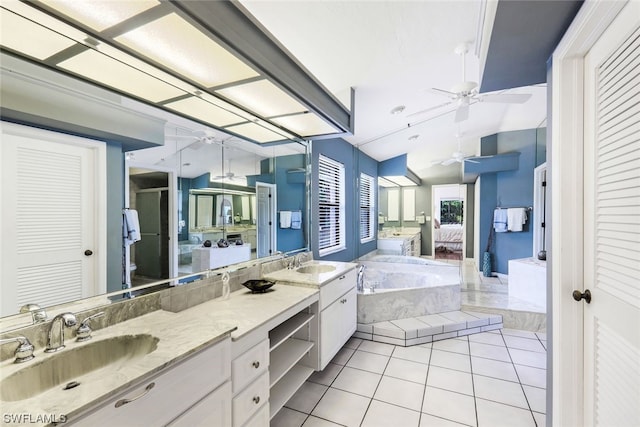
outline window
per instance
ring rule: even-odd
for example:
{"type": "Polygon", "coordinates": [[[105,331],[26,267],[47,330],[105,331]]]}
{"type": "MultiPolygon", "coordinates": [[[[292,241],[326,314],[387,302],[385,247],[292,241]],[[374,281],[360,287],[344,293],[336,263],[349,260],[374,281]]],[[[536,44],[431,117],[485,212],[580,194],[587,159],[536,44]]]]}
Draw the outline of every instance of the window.
{"type": "Polygon", "coordinates": [[[440,220],[441,224],[463,224],[463,201],[459,200],[441,200],[440,209],[440,220]]]}
{"type": "Polygon", "coordinates": [[[344,165],[320,154],[319,159],[319,173],[318,178],[319,200],[319,255],[322,256],[345,249],[345,172],[344,165]]]}
{"type": "Polygon", "coordinates": [[[360,241],[362,243],[374,240],[374,224],[375,212],[376,210],[374,204],[374,178],[365,174],[360,174],[360,198],[359,219],[360,241]]]}

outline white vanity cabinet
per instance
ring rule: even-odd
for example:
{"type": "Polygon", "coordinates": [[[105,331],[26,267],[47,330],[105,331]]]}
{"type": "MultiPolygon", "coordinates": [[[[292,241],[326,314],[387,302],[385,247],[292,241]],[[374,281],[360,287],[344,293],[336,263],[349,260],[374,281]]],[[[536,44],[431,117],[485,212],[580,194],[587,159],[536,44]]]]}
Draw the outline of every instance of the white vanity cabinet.
{"type": "Polygon", "coordinates": [[[153,426],[166,425],[178,426],[211,425],[231,427],[231,338],[226,339],[200,351],[174,366],[169,367],[129,388],[84,417],[77,420],[74,425],[83,426],[114,426],[137,425],[153,426]]]}
{"type": "Polygon", "coordinates": [[[269,341],[263,336],[261,341],[255,344],[251,337],[246,338],[246,342],[235,343],[234,356],[232,363],[232,380],[233,398],[232,402],[233,426],[238,427],[249,425],[258,421],[253,419],[255,414],[257,420],[262,419],[266,415],[267,425],[269,420],[268,413],[269,389],[269,341]],[[247,351],[242,350],[245,346],[252,346],[247,351]],[[235,355],[235,351],[243,351],[240,355],[235,355]]]}
{"type": "Polygon", "coordinates": [[[389,237],[387,238],[378,238],[377,243],[377,248],[389,254],[408,256],[421,256],[421,233],[417,233],[413,235],[389,237]]]}
{"type": "Polygon", "coordinates": [[[336,354],[354,333],[356,329],[357,308],[356,291],[356,271],[353,269],[324,285],[320,289],[320,296],[319,307],[320,311],[319,328],[319,370],[323,370],[336,354]]]}

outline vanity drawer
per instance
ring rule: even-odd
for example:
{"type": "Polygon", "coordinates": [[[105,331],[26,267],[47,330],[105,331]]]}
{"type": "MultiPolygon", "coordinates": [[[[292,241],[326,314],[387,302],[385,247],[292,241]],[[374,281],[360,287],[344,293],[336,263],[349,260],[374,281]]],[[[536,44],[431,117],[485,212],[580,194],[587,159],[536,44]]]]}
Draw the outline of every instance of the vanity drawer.
{"type": "Polygon", "coordinates": [[[263,405],[253,417],[245,423],[242,427],[263,427],[268,426],[270,422],[269,405],[263,405]]]}
{"type": "Polygon", "coordinates": [[[232,375],[233,393],[236,394],[263,373],[267,371],[269,363],[269,341],[266,339],[256,345],[232,361],[232,375]]]}
{"type": "Polygon", "coordinates": [[[193,427],[197,426],[208,427],[212,426],[221,427],[231,427],[231,383],[228,381],[197,403],[186,412],[169,424],[170,427],[193,427]]]}
{"type": "Polygon", "coordinates": [[[244,390],[234,397],[232,403],[233,427],[240,427],[255,413],[269,401],[269,379],[268,372],[265,373],[244,390]]]}
{"type": "Polygon", "coordinates": [[[85,426],[92,426],[146,425],[153,426],[166,424],[184,412],[197,402],[230,378],[231,372],[231,351],[230,338],[197,353],[175,366],[169,367],[157,375],[143,381],[136,386],[130,388],[85,417],[78,420],[78,425],[85,426]],[[124,398],[131,401],[123,405],[115,406],[124,398]]]}
{"type": "Polygon", "coordinates": [[[355,269],[353,269],[341,275],[337,278],[326,284],[320,288],[320,310],[321,310],[328,306],[338,298],[356,286],[356,273],[355,269]]]}

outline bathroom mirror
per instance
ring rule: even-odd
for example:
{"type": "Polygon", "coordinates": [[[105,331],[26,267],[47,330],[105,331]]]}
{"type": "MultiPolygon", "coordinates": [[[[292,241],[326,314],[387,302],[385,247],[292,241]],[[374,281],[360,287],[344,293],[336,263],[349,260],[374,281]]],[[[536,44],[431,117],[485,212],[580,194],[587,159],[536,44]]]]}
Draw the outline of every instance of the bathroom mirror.
{"type": "MultiPolygon", "coordinates": [[[[146,195],[159,193],[159,206],[164,207],[162,193],[167,193],[169,210],[166,221],[169,246],[168,255],[160,252],[173,267],[148,276],[142,284],[164,279],[175,279],[187,274],[196,273],[189,265],[190,253],[204,242],[202,233],[219,231],[222,239],[237,239],[256,247],[258,237],[256,227],[261,211],[256,209],[255,182],[270,183],[276,190],[274,199],[275,209],[299,210],[303,212],[303,227],[298,230],[276,230],[271,254],[308,249],[307,178],[309,156],[307,143],[293,141],[271,146],[259,145],[228,136],[206,143],[183,129],[179,133],[173,129],[166,134],[174,133],[186,138],[166,138],[165,145],[157,148],[159,153],[153,154],[154,148],[120,153],[120,158],[108,164],[108,181],[116,177],[112,170],[119,168],[124,186],[123,197],[126,201],[125,207],[136,208],[148,205],[146,195]],[[141,199],[136,207],[136,196],[145,196],[141,199]],[[196,161],[202,169],[198,172],[196,161]]],[[[153,242],[153,238],[145,237],[145,230],[141,223],[142,241],[132,244],[132,262],[137,265],[132,276],[143,276],[139,270],[146,252],[156,254],[139,244],[144,241],[153,242]]],[[[103,294],[86,295],[80,301],[76,298],[69,298],[70,307],[98,306],[110,302],[103,294]]],[[[17,314],[18,307],[12,312],[3,311],[0,329],[5,332],[7,324],[28,324],[31,319],[29,314],[17,314]],[[18,322],[4,322],[13,318],[18,322]]],[[[106,292],[115,295],[122,294],[121,271],[109,271],[106,292]]],[[[122,251],[121,240],[116,232],[116,237],[109,236],[106,251],[119,258],[122,251]]],[[[121,206],[106,211],[108,220],[121,223],[121,206]]],[[[41,304],[35,291],[32,302],[48,307],[52,304],[41,304]]],[[[65,301],[56,302],[56,310],[63,310],[65,301]]],[[[269,221],[277,227],[277,217],[269,221]]],[[[3,287],[12,285],[3,281],[3,287]]],[[[159,285],[156,290],[167,288],[159,285]]],[[[252,258],[257,257],[253,249],[252,258]]]]}

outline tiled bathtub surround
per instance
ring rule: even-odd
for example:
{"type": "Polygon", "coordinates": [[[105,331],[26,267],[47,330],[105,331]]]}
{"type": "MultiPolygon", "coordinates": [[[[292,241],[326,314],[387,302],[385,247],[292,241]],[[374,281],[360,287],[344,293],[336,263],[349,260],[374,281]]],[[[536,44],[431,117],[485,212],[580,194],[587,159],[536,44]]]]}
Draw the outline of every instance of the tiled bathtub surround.
{"type": "Polygon", "coordinates": [[[343,348],[324,371],[315,373],[287,403],[271,422],[271,427],[399,426],[406,427],[452,426],[532,427],[545,425],[546,367],[546,334],[506,329],[482,333],[410,347],[402,347],[352,338],[343,348]]]}
{"type": "Polygon", "coordinates": [[[450,338],[460,337],[473,334],[501,329],[503,325],[501,315],[458,311],[451,311],[442,313],[367,324],[358,323],[354,337],[371,341],[392,344],[399,346],[412,346],[450,338]]]}

